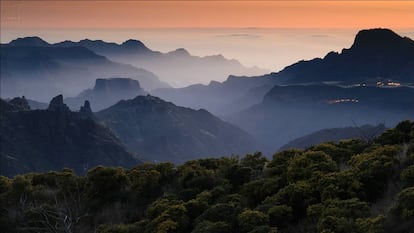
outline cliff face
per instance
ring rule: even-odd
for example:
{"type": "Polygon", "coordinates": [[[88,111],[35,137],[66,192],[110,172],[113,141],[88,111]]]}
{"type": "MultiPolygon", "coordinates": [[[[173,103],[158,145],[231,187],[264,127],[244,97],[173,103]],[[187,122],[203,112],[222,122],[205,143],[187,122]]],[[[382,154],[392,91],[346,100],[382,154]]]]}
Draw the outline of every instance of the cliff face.
{"type": "Polygon", "coordinates": [[[77,109],[87,100],[92,103],[92,107],[94,111],[98,111],[108,107],[116,103],[121,100],[126,99],[130,99],[135,97],[139,95],[145,95],[146,93],[138,81],[133,79],[127,78],[110,78],[108,79],[97,79],[93,88],[85,90],[76,97],[70,98],[65,99],[65,102],[73,109],[77,109]]]}

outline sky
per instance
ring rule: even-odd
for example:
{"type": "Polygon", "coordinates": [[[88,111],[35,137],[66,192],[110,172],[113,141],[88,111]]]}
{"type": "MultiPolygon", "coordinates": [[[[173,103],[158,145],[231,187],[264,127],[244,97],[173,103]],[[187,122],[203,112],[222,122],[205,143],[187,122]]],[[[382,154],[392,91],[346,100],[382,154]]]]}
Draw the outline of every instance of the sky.
{"type": "Polygon", "coordinates": [[[226,57],[237,59],[247,66],[256,66],[276,71],[298,60],[322,56],[330,51],[338,51],[351,45],[357,30],[369,28],[389,28],[404,36],[414,37],[414,1],[358,1],[354,0],[326,1],[281,1],[277,0],[257,1],[227,1],[213,0],[207,1],[195,0],[175,1],[171,0],[157,1],[108,1],[38,1],[34,0],[24,1],[17,0],[9,1],[1,0],[0,41],[5,43],[18,37],[29,36],[40,36],[51,43],[68,39],[77,40],[86,38],[107,40],[120,43],[130,38],[142,40],[150,49],[166,52],[182,47],[187,49],[190,53],[201,56],[217,54],[222,54],[226,57]]]}

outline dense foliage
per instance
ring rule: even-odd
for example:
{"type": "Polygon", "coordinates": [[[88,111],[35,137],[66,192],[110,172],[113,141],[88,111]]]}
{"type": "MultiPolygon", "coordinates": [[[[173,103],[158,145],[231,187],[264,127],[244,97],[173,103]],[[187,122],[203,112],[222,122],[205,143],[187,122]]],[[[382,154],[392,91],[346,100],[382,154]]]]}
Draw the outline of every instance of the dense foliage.
{"type": "Polygon", "coordinates": [[[250,233],[288,232],[358,233],[409,232],[414,228],[414,123],[405,120],[370,143],[359,140],[349,140],[336,143],[323,143],[304,150],[289,150],[276,153],[270,161],[259,153],[249,154],[241,158],[237,157],[214,158],[189,161],[179,167],[169,163],[145,164],[129,169],[106,167],[97,167],[89,171],[86,176],[77,176],[69,169],[41,174],[26,174],[12,178],[0,177],[0,229],[4,232],[49,232],[146,233],[229,233],[233,232],[250,233]]]}

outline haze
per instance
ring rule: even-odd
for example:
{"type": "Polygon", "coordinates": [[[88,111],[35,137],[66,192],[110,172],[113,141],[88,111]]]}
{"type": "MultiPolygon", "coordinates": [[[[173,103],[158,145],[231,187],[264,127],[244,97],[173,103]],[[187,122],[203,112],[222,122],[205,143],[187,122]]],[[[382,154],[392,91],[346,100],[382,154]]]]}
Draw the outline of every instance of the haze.
{"type": "Polygon", "coordinates": [[[141,40],[151,49],[166,52],[185,47],[193,55],[201,56],[221,54],[228,58],[238,59],[245,66],[255,66],[273,71],[277,71],[299,60],[320,57],[330,51],[338,51],[351,44],[355,33],[362,28],[388,27],[404,36],[414,38],[414,2],[410,1],[266,1],[122,1],[122,3],[111,1],[95,2],[91,1],[1,1],[1,42],[6,43],[15,38],[36,35],[50,42],[58,42],[64,40],[98,39],[120,43],[131,38],[141,40]]]}

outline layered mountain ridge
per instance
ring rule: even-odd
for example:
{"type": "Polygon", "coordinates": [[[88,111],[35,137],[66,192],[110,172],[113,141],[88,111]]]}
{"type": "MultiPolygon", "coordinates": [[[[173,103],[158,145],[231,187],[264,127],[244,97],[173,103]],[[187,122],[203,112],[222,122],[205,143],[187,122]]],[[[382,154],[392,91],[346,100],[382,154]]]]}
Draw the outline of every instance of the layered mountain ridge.
{"type": "Polygon", "coordinates": [[[255,139],[237,127],[223,121],[203,109],[196,110],[180,107],[156,97],[147,95],[149,96],[139,96],[133,99],[127,100],[123,100],[112,106],[97,113],[96,116],[108,127],[114,131],[129,148],[148,158],[158,161],[171,161],[181,163],[191,158],[210,157],[214,157],[232,154],[241,154],[249,152],[254,152],[257,145],[255,139]]]}
{"type": "Polygon", "coordinates": [[[1,46],[0,59],[1,96],[4,98],[24,95],[31,99],[44,102],[48,101],[51,97],[61,93],[67,96],[75,96],[86,87],[91,85],[97,78],[124,77],[128,77],[139,81],[142,86],[148,90],[163,87],[168,87],[168,85],[160,81],[153,73],[146,70],[129,65],[114,62],[83,47],[65,47],[39,46],[44,44],[36,39],[31,39],[27,41],[18,40],[1,46]]]}
{"type": "Polygon", "coordinates": [[[15,98],[8,102],[1,100],[0,142],[1,146],[0,155],[0,169],[1,175],[10,176],[30,172],[46,172],[50,170],[60,170],[67,167],[79,174],[83,174],[96,165],[131,167],[142,162],[136,156],[129,152],[126,148],[112,132],[94,120],[90,108],[89,103],[85,103],[80,112],[72,112],[63,102],[63,97],[60,95],[52,99],[47,110],[31,110],[25,98],[15,98]]]}
{"type": "MultiPolygon", "coordinates": [[[[345,49],[340,53],[333,52],[329,53],[323,58],[317,58],[307,61],[300,61],[285,68],[281,71],[259,76],[229,76],[225,82],[212,82],[208,85],[194,85],[179,89],[165,88],[152,91],[151,93],[162,98],[180,105],[195,108],[204,108],[218,115],[228,115],[241,109],[236,107],[232,113],[227,110],[233,108],[233,103],[238,101],[248,93],[250,89],[268,85],[315,85],[326,84],[349,87],[366,85],[370,86],[383,85],[406,85],[413,86],[414,80],[414,41],[406,37],[402,37],[388,29],[370,29],[360,31],[356,36],[353,44],[349,49],[345,49]]],[[[253,102],[258,102],[256,95],[253,102]]],[[[263,92],[261,97],[265,97],[263,92]]]]}

